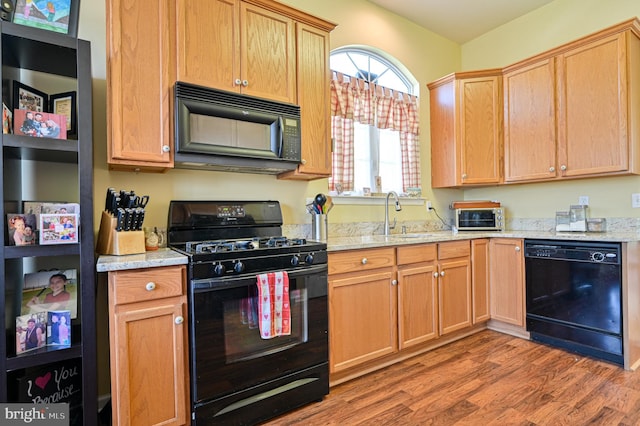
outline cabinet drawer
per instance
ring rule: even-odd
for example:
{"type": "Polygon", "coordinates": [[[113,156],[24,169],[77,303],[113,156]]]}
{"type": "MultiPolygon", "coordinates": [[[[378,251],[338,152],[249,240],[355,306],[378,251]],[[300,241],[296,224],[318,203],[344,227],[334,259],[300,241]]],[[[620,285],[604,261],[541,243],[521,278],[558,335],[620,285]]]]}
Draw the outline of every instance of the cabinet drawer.
{"type": "Polygon", "coordinates": [[[470,256],[470,240],[466,240],[462,241],[459,241],[443,243],[438,244],[438,259],[445,259],[470,256]]]}
{"type": "Polygon", "coordinates": [[[183,288],[183,278],[185,271],[185,266],[172,266],[170,267],[165,267],[109,272],[109,283],[110,293],[112,297],[111,303],[117,305],[148,300],[152,300],[175,296],[180,296],[184,293],[183,288]]]}
{"type": "Polygon", "coordinates": [[[424,245],[401,246],[397,248],[397,264],[401,265],[424,262],[434,261],[437,256],[437,248],[436,244],[422,244],[424,245]]]}
{"type": "Polygon", "coordinates": [[[373,249],[348,251],[329,253],[328,258],[328,272],[330,275],[343,273],[365,271],[385,267],[391,267],[395,265],[395,248],[381,248],[379,249],[373,249]]]}

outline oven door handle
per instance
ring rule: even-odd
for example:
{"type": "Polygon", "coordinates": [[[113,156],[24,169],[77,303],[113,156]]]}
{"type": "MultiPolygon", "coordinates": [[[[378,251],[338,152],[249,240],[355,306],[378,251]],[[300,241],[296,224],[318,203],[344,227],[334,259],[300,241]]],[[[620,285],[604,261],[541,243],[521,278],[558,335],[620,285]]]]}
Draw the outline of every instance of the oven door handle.
{"type": "MultiPolygon", "coordinates": [[[[245,274],[241,275],[226,276],[214,278],[200,279],[191,281],[191,289],[195,291],[213,291],[240,287],[244,287],[257,281],[257,274],[245,274]]],[[[288,269],[282,270],[287,272],[290,279],[294,279],[306,275],[327,275],[327,264],[321,264],[319,265],[313,265],[304,268],[288,269]]],[[[276,271],[265,271],[268,272],[278,272],[276,271]]]]}

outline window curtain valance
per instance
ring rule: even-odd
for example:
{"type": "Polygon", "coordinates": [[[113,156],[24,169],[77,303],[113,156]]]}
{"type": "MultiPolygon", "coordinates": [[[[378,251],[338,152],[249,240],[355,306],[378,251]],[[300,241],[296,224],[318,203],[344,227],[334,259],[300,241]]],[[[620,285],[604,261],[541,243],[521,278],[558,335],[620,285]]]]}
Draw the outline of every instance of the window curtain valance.
{"type": "Polygon", "coordinates": [[[335,189],[335,184],[340,184],[343,190],[353,190],[353,142],[354,138],[353,121],[374,126],[380,129],[388,129],[398,131],[400,135],[402,162],[403,190],[421,187],[419,133],[419,116],[418,97],[386,88],[355,77],[346,76],[337,72],[333,72],[330,84],[331,95],[332,134],[334,139],[333,172],[329,181],[330,189],[335,189]]]}

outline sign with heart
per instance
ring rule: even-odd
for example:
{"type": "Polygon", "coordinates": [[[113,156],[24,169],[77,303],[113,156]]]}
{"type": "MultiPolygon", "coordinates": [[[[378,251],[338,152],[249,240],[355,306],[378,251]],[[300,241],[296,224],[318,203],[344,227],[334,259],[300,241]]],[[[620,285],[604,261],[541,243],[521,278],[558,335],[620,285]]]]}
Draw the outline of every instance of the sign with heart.
{"type": "Polygon", "coordinates": [[[45,366],[26,369],[24,375],[17,378],[18,384],[18,389],[17,402],[24,402],[40,404],[69,403],[71,407],[82,404],[81,379],[81,361],[79,360],[70,360],[45,366]]]}

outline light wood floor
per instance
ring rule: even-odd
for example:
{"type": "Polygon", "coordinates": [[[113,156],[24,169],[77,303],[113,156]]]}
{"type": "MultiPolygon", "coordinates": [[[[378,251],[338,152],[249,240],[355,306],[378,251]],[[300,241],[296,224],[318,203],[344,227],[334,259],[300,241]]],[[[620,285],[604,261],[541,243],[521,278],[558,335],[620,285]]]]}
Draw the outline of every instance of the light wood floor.
{"type": "Polygon", "coordinates": [[[640,425],[640,372],[625,371],[621,367],[507,335],[487,330],[472,336],[355,380],[334,387],[322,402],[314,403],[270,421],[265,425],[467,425],[478,426],[501,425],[640,425]]]}

